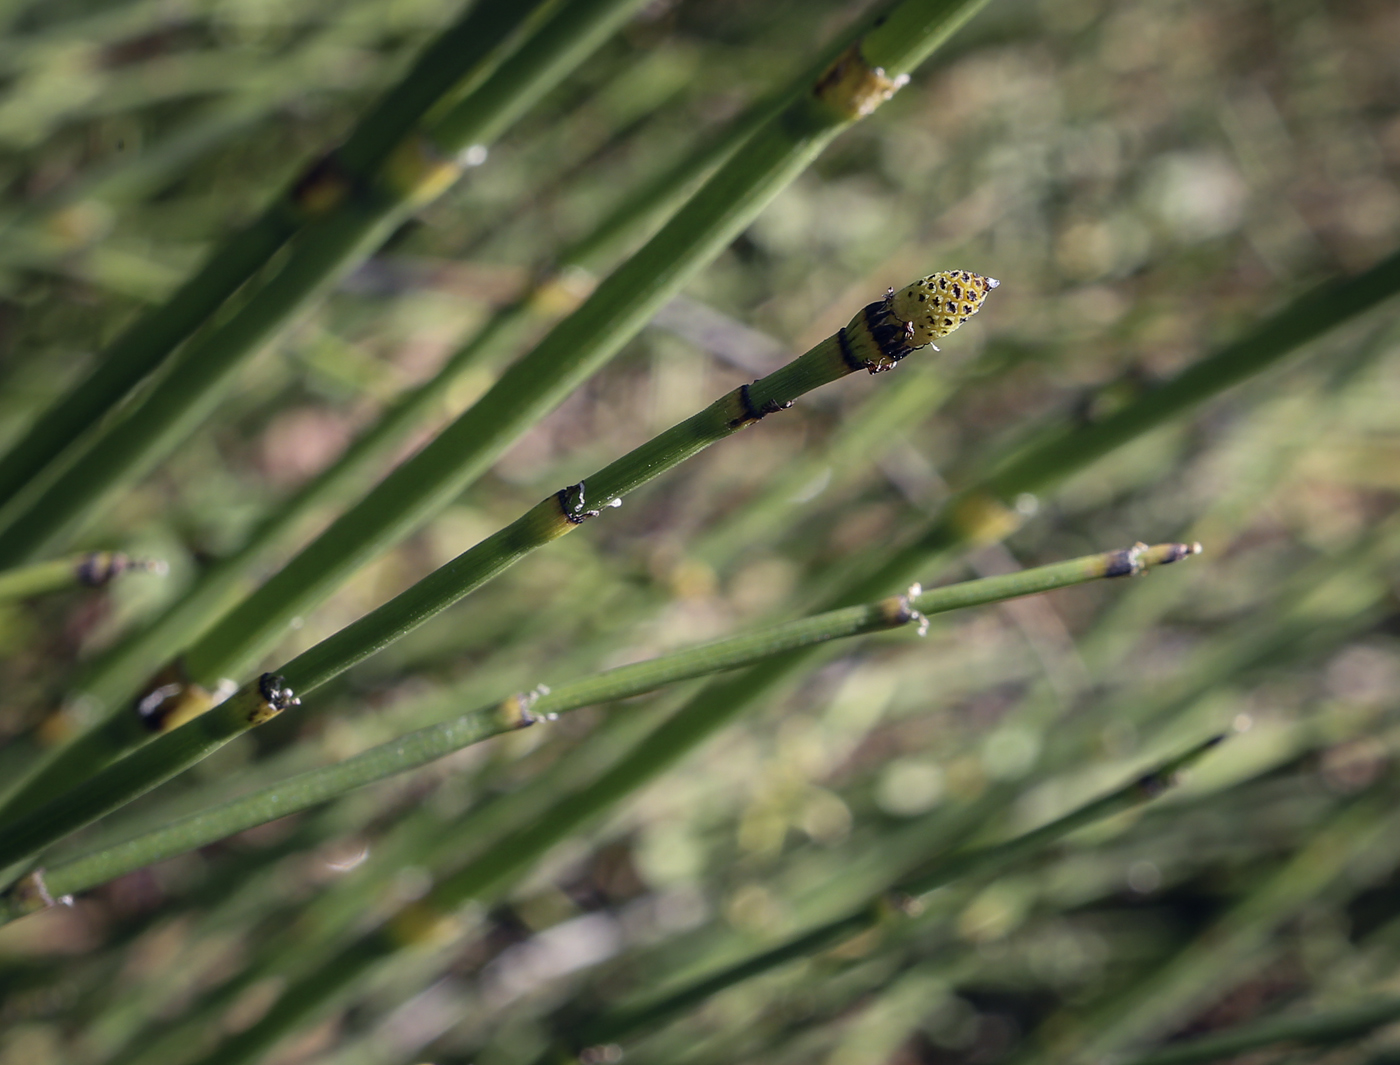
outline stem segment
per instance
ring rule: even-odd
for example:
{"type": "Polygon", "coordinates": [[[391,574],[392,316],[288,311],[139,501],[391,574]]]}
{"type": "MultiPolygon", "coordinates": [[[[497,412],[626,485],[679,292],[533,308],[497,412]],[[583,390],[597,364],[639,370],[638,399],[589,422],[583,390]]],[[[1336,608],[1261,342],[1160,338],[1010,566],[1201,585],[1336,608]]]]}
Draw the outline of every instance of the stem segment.
{"type": "MultiPolygon", "coordinates": [[[[744,385],[585,480],[553,494],[519,518],[380,607],[240,691],[232,701],[261,700],[279,706],[296,701],[292,693],[310,691],[422,624],[520,559],[601,513],[588,502],[597,499],[604,508],[618,505],[623,495],[736,431],[786,407],[807,391],[860,370],[885,371],[932,338],[923,336],[907,305],[933,280],[967,290],[942,332],[955,328],[954,320],[977,312],[989,288],[985,283],[973,288],[974,275],[963,271],[935,275],[863,308],[848,325],[789,364],[751,385],[744,385]]],[[[217,725],[200,724],[214,700],[209,690],[175,673],[137,704],[140,717],[151,731],[166,733],[161,739],[101,771],[48,804],[19,816],[0,838],[0,868],[97,819],[200,760],[235,736],[274,715],[216,713],[217,725]],[[175,740],[184,731],[192,734],[186,744],[175,740]]]]}
{"type": "MultiPolygon", "coordinates": [[[[574,0],[524,44],[475,93],[445,113],[406,131],[385,154],[369,180],[347,181],[331,167],[308,175],[300,197],[328,207],[299,234],[283,263],[271,265],[245,302],[191,343],[171,371],[138,406],[90,440],[79,455],[50,485],[7,515],[8,524],[0,533],[0,564],[23,561],[72,535],[123,487],[146,472],[210,416],[231,376],[327,289],[383,242],[399,223],[443,193],[470,164],[457,156],[467,147],[489,142],[600,45],[643,0],[574,0]]],[[[518,17],[523,19],[530,8],[521,5],[518,17]]]]}
{"type": "Polygon", "coordinates": [[[99,588],[126,572],[149,572],[164,576],[168,566],[162,561],[133,559],[120,552],[100,551],[38,563],[0,573],[0,603],[78,588],[99,588]]]}
{"type": "Polygon", "coordinates": [[[707,999],[717,993],[790,961],[817,953],[911,910],[910,903],[942,886],[968,877],[989,875],[1056,842],[1073,831],[1135,807],[1157,797],[1173,785],[1179,772],[1197,761],[1224,738],[1217,735],[1147,771],[1121,787],[1038,828],[1001,843],[934,859],[922,870],[895,883],[865,905],[812,930],[657,999],[597,1017],[565,1040],[575,1053],[593,1045],[627,1038],[707,999]]]}
{"type": "Polygon", "coordinates": [[[406,127],[416,123],[433,104],[537,9],[542,0],[490,0],[472,5],[467,14],[424,52],[409,73],[365,116],[345,144],[302,172],[257,218],[219,247],[199,270],[159,307],[145,314],[112,343],[93,372],[39,418],[0,461],[0,503],[4,503],[178,347],[269,260],[303,224],[333,203],[332,183],[345,186],[368,179],[406,127]]]}
{"type": "Polygon", "coordinates": [[[20,916],[42,902],[44,892],[51,898],[80,892],[123,874],[329,800],[351,790],[422,765],[490,737],[587,706],[639,695],[669,684],[743,666],[773,654],[829,641],[923,623],[924,617],[1096,580],[1144,572],[1151,566],[1169,564],[1194,554],[1198,545],[1164,544],[1107,552],[1010,574],[976,580],[779,624],[533,692],[513,695],[500,704],[480,708],[453,720],[411,732],[336,765],[303,773],[247,796],[205,810],[125,842],[38,873],[44,891],[11,889],[0,908],[0,921],[20,916]]]}

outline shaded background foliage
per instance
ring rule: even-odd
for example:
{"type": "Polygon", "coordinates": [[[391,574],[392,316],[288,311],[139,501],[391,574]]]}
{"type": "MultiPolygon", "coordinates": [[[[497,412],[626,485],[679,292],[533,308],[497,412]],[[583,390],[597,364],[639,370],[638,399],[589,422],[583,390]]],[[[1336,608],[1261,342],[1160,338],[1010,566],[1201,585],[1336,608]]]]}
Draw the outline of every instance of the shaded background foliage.
{"type": "MultiPolygon", "coordinates": [[[[976,1062],[1087,1059],[1150,1038],[1208,1032],[1284,1008],[1343,1006],[1395,988],[1397,615],[1400,365],[1393,306],[1329,335],[1298,358],[1115,453],[1023,509],[1035,516],[1008,541],[960,561],[971,575],[1147,541],[1201,539],[1206,557],[1141,581],[1079,588],[936,621],[925,639],[898,634],[843,648],[613,814],[556,849],[498,904],[469,911],[452,942],[410,957],[276,1053],[276,1061],[534,1061],[548,1018],[699,973],[847,908],[903,867],[911,841],[1032,826],[1215,729],[1239,733],[1160,806],[1112,820],[1009,872],[948,887],[905,933],[849,944],[728,991],[627,1051],[640,1061],[976,1062]]],[[[1385,2],[998,0],[871,120],[848,132],[627,348],[423,532],[365,568],[285,639],[278,661],[353,620],[535,502],[839,327],[860,304],[933,268],[967,267],[1003,280],[986,310],[931,358],[820,393],[688,464],[334,683],[304,709],[249,736],[69,844],[67,854],[516,689],[647,656],[810,608],[854,555],[899,542],[960,483],[1053,417],[1101,415],[1245,329],[1320,278],[1366,268],[1400,243],[1400,12],[1385,2]]],[[[851,4],[655,3],[246,372],[204,431],[126,496],[82,544],[168,559],[171,575],[1,607],[0,773],[13,772],[62,729],[54,712],[74,667],[156,610],[451,350],[460,337],[639,183],[793,69],[854,15],[851,4]]],[[[361,111],[456,8],[442,1],[9,3],[1,8],[0,433],[13,438],[144,302],[162,295],[361,111]]],[[[0,1062],[184,1061],[192,1050],[148,1041],[277,943],[314,953],[421,890],[445,825],[541,782],[555,793],[686,694],[680,690],[513,735],[312,812],[140,872],[0,931],[0,1062]]],[[[266,978],[236,989],[206,1027],[236,1032],[263,1011],[276,988],[266,978]]],[[[481,393],[512,353],[503,348],[458,386],[435,428],[481,393]]],[[[1384,1034],[1332,1050],[1328,1061],[1368,1061],[1392,1045],[1384,1034]]]]}

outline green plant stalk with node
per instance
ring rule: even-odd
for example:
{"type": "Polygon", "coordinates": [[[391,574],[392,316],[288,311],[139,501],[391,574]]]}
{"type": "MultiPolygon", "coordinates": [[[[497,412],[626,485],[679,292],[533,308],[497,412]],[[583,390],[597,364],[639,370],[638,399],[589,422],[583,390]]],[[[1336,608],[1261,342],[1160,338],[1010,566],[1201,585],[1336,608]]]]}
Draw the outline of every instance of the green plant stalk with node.
{"type": "Polygon", "coordinates": [[[61,473],[38,492],[0,514],[0,565],[22,562],[72,537],[126,486],[166,456],[210,416],[236,372],[351,269],[377,249],[403,221],[439,197],[469,168],[480,161],[471,151],[489,145],[580,64],[641,6],[642,0],[571,0],[507,58],[482,85],[441,114],[432,112],[401,135],[368,179],[350,184],[338,181],[324,193],[338,208],[308,223],[240,305],[218,315],[184,350],[146,396],[89,440],[61,473]]]}
{"type": "Polygon", "coordinates": [[[563,287],[577,283],[578,273],[660,215],[671,214],[685,190],[734,152],[778,105],[765,99],[731,122],[721,134],[657,176],[638,195],[628,197],[589,234],[562,252],[556,265],[542,271],[528,291],[497,312],[452,355],[432,379],[400,398],[328,468],[290,498],[280,502],[235,553],[217,562],[199,577],[195,585],[151,624],[111,649],[84,670],[68,699],[89,714],[107,712],[107,717],[35,770],[28,783],[15,790],[3,808],[7,816],[32,808],[48,791],[38,777],[65,782],[93,771],[151,738],[151,732],[122,704],[176,652],[195,640],[245,593],[257,565],[316,510],[334,501],[365,477],[369,469],[438,407],[461,377],[503,338],[568,296],[563,287]]]}
{"type": "MultiPolygon", "coordinates": [[[[579,309],[561,322],[478,401],[413,458],[405,462],[257,590],[234,608],[152,681],[151,690],[177,684],[193,705],[208,705],[223,679],[246,672],[279,638],[293,618],[303,615],[365,562],[405,536],[463,492],[521,434],[617,352],[688,279],[723,248],[842,130],[871,112],[901,86],[907,74],[972,15],[986,0],[905,0],[890,7],[877,27],[853,30],[843,51],[814,78],[804,74],[790,90],[786,105],[762,125],[647,244],[608,277],[579,309]]],[[[116,721],[62,754],[11,796],[2,816],[7,818],[53,792],[52,785],[85,776],[137,742],[129,722],[116,721]]]]}
{"type": "Polygon", "coordinates": [[[304,170],[262,213],[219,246],[196,272],[158,307],[144,314],[105,349],[94,371],[38,418],[0,460],[0,506],[7,502],[35,476],[119,402],[140,381],[197,331],[230,297],[262,270],[290,238],[312,220],[335,211],[350,186],[370,181],[404,130],[419,121],[440,101],[453,99],[452,88],[481,70],[517,30],[556,4],[530,0],[492,0],[471,5],[463,18],[428,47],[405,77],[380,99],[343,143],[304,170]]]}
{"type": "Polygon", "coordinates": [[[740,667],[785,650],[897,628],[925,625],[929,616],[1107,578],[1136,575],[1196,554],[1199,545],[1163,544],[1124,549],[925,591],[917,590],[876,603],[848,608],[758,630],[573,681],[514,695],[502,702],[396,738],[344,762],[289,778],[249,795],[193,815],[123,843],[33,874],[6,895],[0,921],[19,916],[48,899],[68,896],[150,864],[330,800],[349,791],[424,764],[491,737],[554,718],[563,713],[652,691],[661,686],[740,667]]]}
{"type": "Polygon", "coordinates": [[[18,817],[0,831],[0,866],[8,866],[108,813],[192,765],[238,735],[269,720],[335,676],[416,628],[536,549],[578,528],[603,511],[620,505],[625,495],[713,444],[787,407],[808,391],[863,370],[873,373],[889,371],[907,356],[954,330],[978,310],[996,281],[965,271],[946,271],[921,280],[862,308],[844,328],[767,377],[740,387],[577,484],[559,490],[517,519],[375,610],[287,662],[275,673],[266,673],[211,709],[191,708],[177,684],[145,700],[140,707],[151,730],[164,735],[41,806],[18,817]]]}
{"type": "Polygon", "coordinates": [[[0,603],[8,602],[80,588],[100,588],[126,572],[146,572],[163,576],[168,568],[163,561],[134,559],[120,552],[99,551],[33,564],[0,573],[0,603]]]}

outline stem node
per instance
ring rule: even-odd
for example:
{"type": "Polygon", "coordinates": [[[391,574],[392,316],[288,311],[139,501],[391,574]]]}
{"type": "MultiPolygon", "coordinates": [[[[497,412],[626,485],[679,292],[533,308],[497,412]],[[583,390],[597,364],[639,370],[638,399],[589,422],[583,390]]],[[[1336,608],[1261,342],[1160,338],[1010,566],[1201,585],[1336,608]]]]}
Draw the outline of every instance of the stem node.
{"type": "Polygon", "coordinates": [[[43,869],[35,869],[15,883],[5,894],[10,912],[16,916],[21,916],[51,908],[57,905],[73,906],[73,896],[63,895],[56,898],[51,895],[45,883],[43,869]]]}
{"type": "Polygon", "coordinates": [[[814,95],[830,108],[847,119],[852,120],[869,115],[910,80],[906,73],[890,78],[882,68],[870,66],[861,52],[860,43],[856,42],[840,55],[819,78],[813,88],[814,95]]]}

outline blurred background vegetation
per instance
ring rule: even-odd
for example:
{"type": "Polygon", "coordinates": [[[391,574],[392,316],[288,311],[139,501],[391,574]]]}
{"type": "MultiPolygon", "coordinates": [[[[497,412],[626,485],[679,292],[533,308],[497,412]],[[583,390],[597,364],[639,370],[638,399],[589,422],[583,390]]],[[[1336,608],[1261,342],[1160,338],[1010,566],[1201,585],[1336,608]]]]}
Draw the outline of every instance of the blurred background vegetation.
{"type": "MultiPolygon", "coordinates": [[[[965,551],[942,579],[1002,572],[1143,541],[1201,540],[1203,557],[1159,573],[936,618],[930,630],[844,643],[627,802],[570,837],[431,947],[401,953],[276,1044],[266,1061],[533,1063],[559,1028],[660,986],[678,986],[857,906],[924,850],[1009,836],[1066,811],[1216,730],[1232,737],[1157,804],[1097,824],[1004,869],[950,883],[893,934],[860,936],[763,973],[582,1061],[924,1063],[1111,1061],[1271,1017],[1327,1015],[1400,994],[1400,831],[1396,748],[1400,741],[1400,328],[1393,303],[1337,328],[1285,363],[1126,445],[1045,495],[1016,501],[1029,520],[1003,543],[965,551]]],[[[967,268],[1002,280],[980,316],[892,376],[853,378],[714,448],[347,674],[289,713],[63,846],[71,854],[504,695],[809,611],[856,556],[905,541],[958,485],[1056,420],[1099,418],[1239,335],[1321,279],[1363,271],[1400,245],[1400,8],[1380,0],[994,0],[874,115],[844,134],[636,339],[419,534],[374,560],[287,635],[276,662],[334,632],[566,484],[833,332],[862,304],[933,269],[967,268]]],[[[0,774],[14,774],[63,731],[58,711],[75,669],[155,614],[527,282],[643,182],[804,65],[864,6],[836,0],[661,0],[646,7],[506,135],[458,186],[415,218],[246,369],[202,431],[123,497],[77,545],[167,561],[168,576],[132,573],[106,587],[0,604],[0,774]]],[[[92,365],[104,343],[339,136],[461,6],[453,0],[2,0],[0,24],[0,440],[9,441],[92,365]]],[[[436,869],[579,787],[695,689],[686,686],[494,740],[402,777],[133,874],[0,930],[0,1063],[184,1062],[257,1021],[292,975],[422,892],[436,869]]],[[[1400,1054],[1396,1008],[1316,1049],[1251,1048],[1249,1061],[1369,1062],[1400,1054]]],[[[480,395],[529,338],[522,332],[466,374],[400,457],[480,395]]],[[[338,512],[326,505],[300,542],[338,512]]]]}

